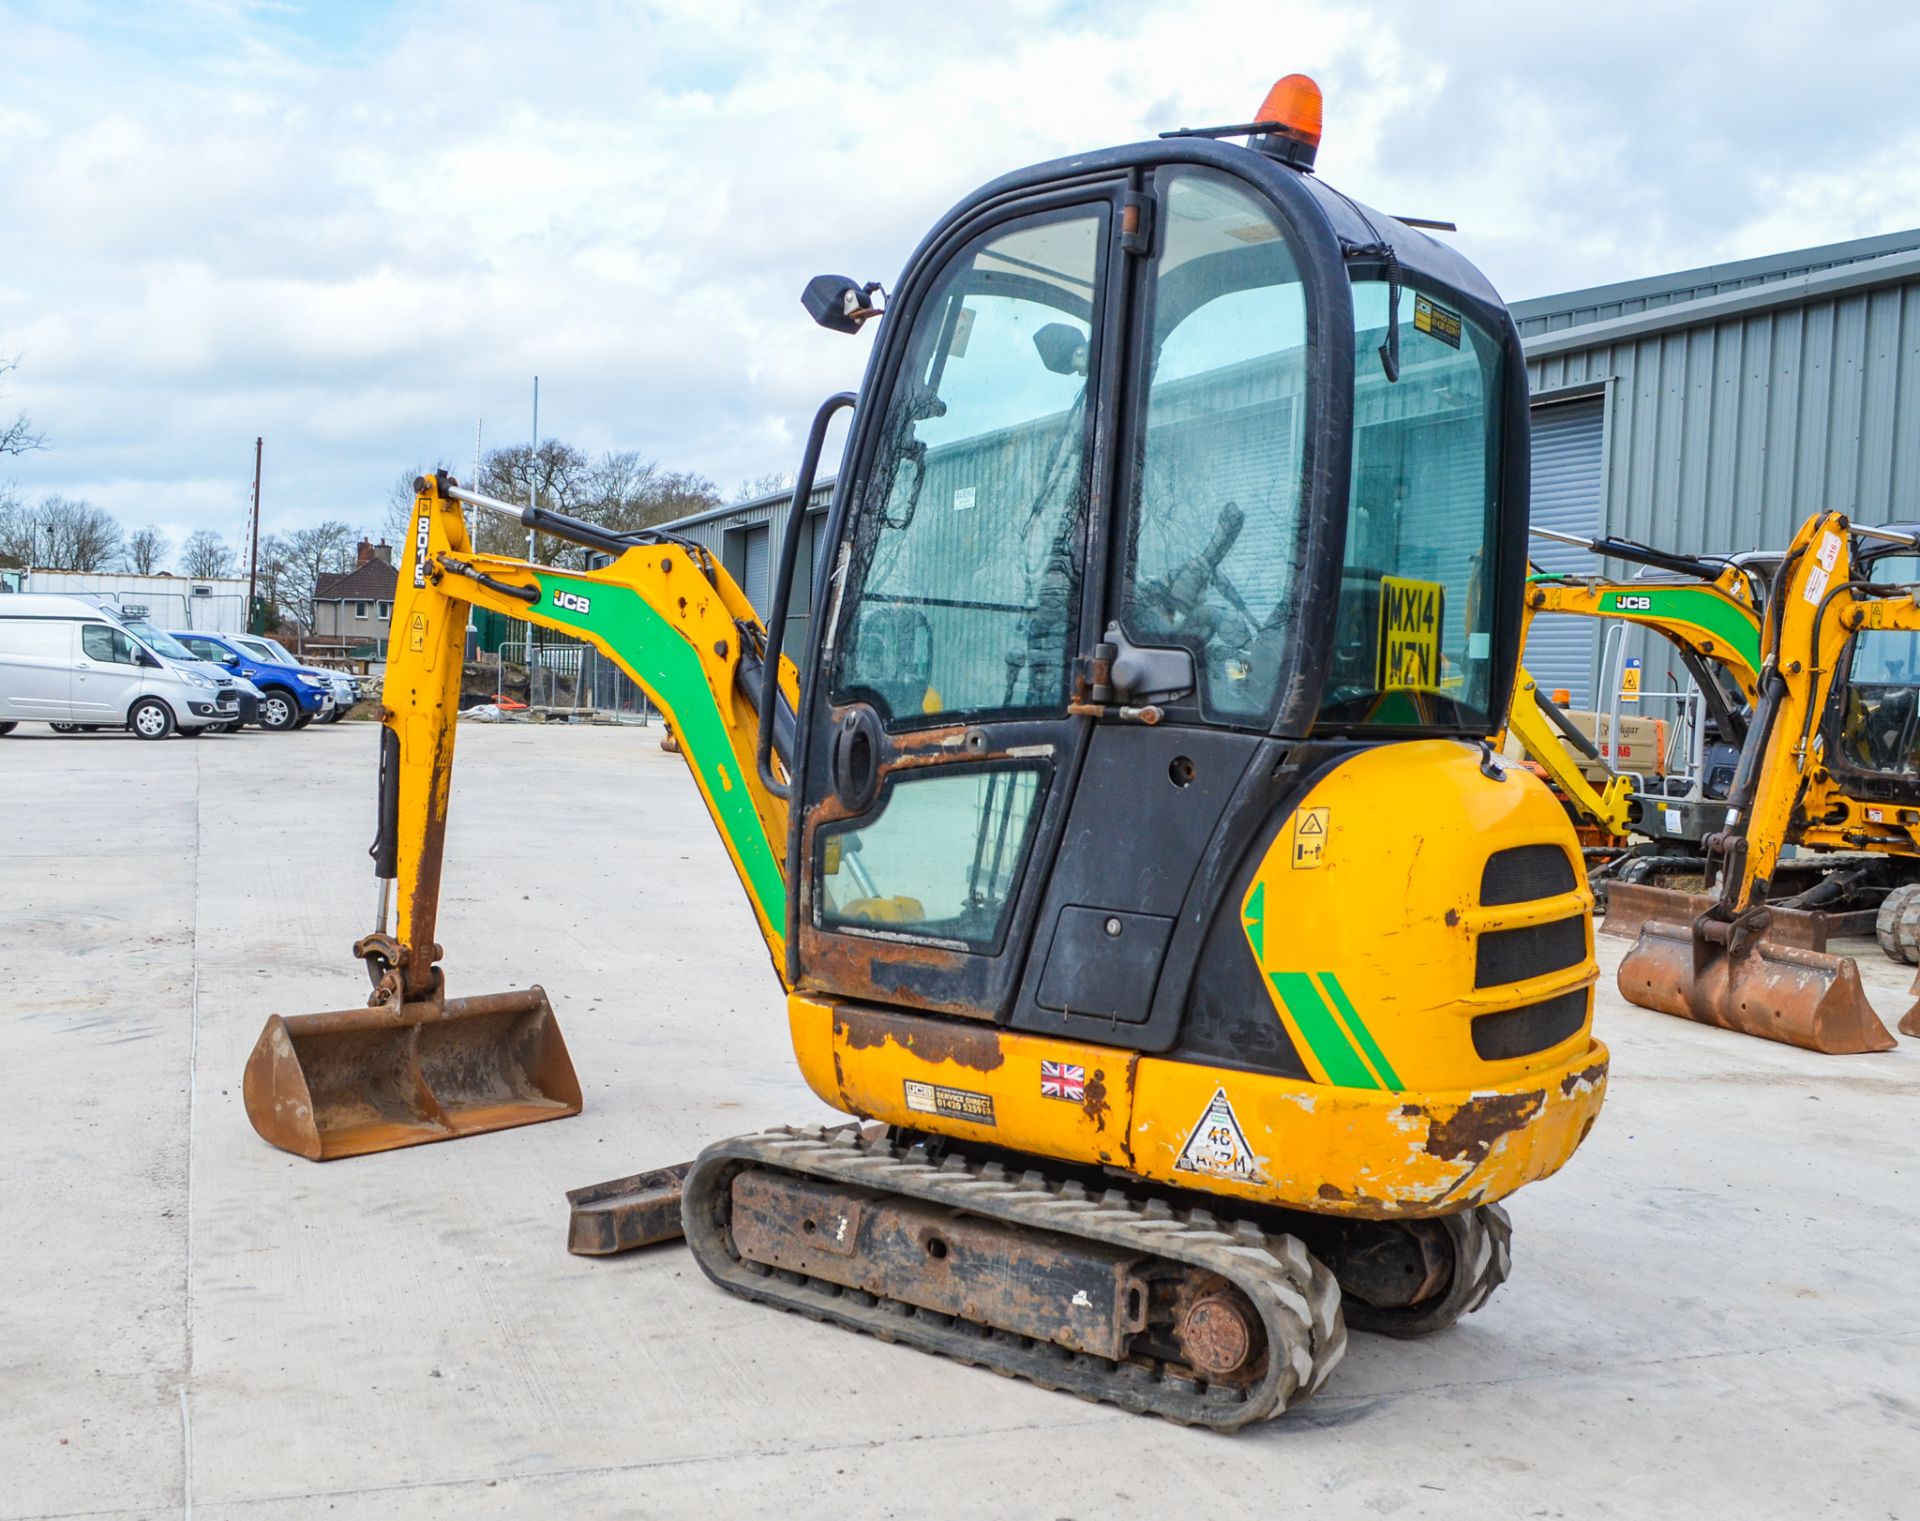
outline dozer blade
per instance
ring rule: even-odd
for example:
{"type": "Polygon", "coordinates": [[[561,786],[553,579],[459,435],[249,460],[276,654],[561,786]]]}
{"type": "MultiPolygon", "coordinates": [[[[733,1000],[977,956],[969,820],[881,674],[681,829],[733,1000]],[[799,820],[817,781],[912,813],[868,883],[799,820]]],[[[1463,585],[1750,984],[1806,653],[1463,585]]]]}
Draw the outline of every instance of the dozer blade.
{"type": "Polygon", "coordinates": [[[1690,925],[1650,919],[1618,968],[1617,985],[1624,998],[1638,1006],[1827,1054],[1852,1054],[1890,1050],[1897,1044],[1869,1005],[1854,961],[1850,958],[1773,943],[1763,938],[1737,957],[1721,951],[1702,960],[1696,973],[1695,939],[1690,925]]]}
{"type": "Polygon", "coordinates": [[[243,1089],[246,1112],[258,1134],[278,1147],[317,1161],[367,1154],[569,1117],[583,1108],[579,1084],[544,989],[535,988],[431,1003],[373,1007],[268,1019],[245,1068],[243,1089]]]}
{"type": "Polygon", "coordinates": [[[1916,973],[1913,985],[1909,988],[1909,995],[1914,1001],[1900,1020],[1897,1027],[1900,1033],[1911,1037],[1920,1038],[1920,973],[1916,973]]]}

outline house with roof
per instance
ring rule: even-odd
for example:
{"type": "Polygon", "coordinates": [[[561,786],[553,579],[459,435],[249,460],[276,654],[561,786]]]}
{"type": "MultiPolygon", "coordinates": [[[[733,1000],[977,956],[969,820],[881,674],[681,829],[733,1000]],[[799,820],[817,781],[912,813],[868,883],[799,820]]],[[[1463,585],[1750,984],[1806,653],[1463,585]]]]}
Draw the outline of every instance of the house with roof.
{"type": "Polygon", "coordinates": [[[304,646],[309,653],[380,660],[385,658],[397,578],[389,542],[358,542],[355,567],[347,572],[318,577],[313,596],[313,629],[304,646]]]}

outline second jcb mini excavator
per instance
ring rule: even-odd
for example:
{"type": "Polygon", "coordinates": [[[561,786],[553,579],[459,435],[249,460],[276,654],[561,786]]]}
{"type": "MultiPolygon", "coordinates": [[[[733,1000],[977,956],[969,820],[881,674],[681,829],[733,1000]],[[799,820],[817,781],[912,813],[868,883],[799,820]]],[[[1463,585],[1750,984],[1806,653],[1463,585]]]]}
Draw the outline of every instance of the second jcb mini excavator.
{"type": "MultiPolygon", "coordinates": [[[[1621,582],[1605,577],[1534,571],[1528,576],[1522,644],[1540,616],[1574,616],[1633,624],[1653,630],[1669,640],[1698,689],[1715,730],[1737,748],[1745,736],[1745,715],[1756,699],[1759,669],[1760,617],[1750,575],[1735,564],[1669,553],[1625,539],[1583,539],[1534,527],[1531,534],[1687,577],[1685,581],[1621,582]]],[[[1634,797],[1633,780],[1585,735],[1522,667],[1507,728],[1574,808],[1617,840],[1638,832],[1657,837],[1665,833],[1660,819],[1647,817],[1646,800],[1634,797]],[[1597,785],[1588,779],[1584,762],[1600,762],[1610,773],[1597,785]]]]}
{"type": "MultiPolygon", "coordinates": [[[[1714,898],[1687,922],[1649,918],[1618,972],[1619,989],[1635,1004],[1825,1052],[1853,1053],[1889,1050],[1896,1044],[1870,1006],[1852,958],[1776,943],[1770,936],[1770,891],[1785,848],[1790,843],[1912,856],[1920,853],[1920,739],[1915,736],[1915,658],[1920,652],[1920,614],[1910,582],[1866,577],[1856,539],[1878,547],[1880,558],[1912,556],[1920,536],[1905,529],[1852,526],[1840,512],[1822,512],[1802,525],[1779,568],[1765,611],[1761,689],[1727,803],[1727,827],[1707,841],[1708,882],[1714,898]]],[[[1909,1010],[1900,1027],[1920,1036],[1920,1012],[1909,1010]]]]}
{"type": "MultiPolygon", "coordinates": [[[[447,1001],[433,938],[468,611],[489,607],[589,641],[631,673],[668,717],[766,940],[807,1084],[865,1129],[772,1131],[712,1145],[685,1178],[684,1236],[706,1274],[732,1293],[1142,1412],[1227,1430],[1276,1414],[1322,1384],[1354,1327],[1419,1336],[1479,1306],[1507,1272],[1509,1224],[1497,1201],[1567,1161],[1600,1111],[1608,1056],[1591,1035],[1591,907],[1570,825],[1544,786],[1492,754],[1517,662],[1526,561],[1528,388],[1518,335],[1493,289],[1455,253],[1313,178],[1320,95],[1297,75],[1278,84],[1255,121],[1088,154],[1007,175],[961,202],[922,243],[887,300],[836,486],[803,658],[784,655],[791,576],[831,400],[811,430],[766,623],[703,548],[661,532],[624,537],[532,508],[519,521],[610,557],[601,569],[561,570],[474,551],[462,509],[504,509],[442,477],[420,480],[384,691],[379,876],[399,897],[356,948],[377,983],[373,1008],[270,1021],[246,1073],[247,1112],[273,1142],[321,1159],[552,1118],[578,1110],[580,1094],[542,991],[447,1001]]],[[[878,286],[823,276],[805,298],[817,322],[850,332],[877,318],[878,286]]]]}

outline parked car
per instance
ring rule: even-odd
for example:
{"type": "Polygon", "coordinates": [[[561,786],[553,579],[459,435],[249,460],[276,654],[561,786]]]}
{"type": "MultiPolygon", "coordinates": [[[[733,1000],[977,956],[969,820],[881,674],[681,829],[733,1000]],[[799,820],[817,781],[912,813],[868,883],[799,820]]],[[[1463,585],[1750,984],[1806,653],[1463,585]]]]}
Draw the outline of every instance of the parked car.
{"type": "Polygon", "coordinates": [[[335,722],[359,701],[359,685],[355,677],[350,673],[331,668],[322,668],[330,680],[335,700],[335,706],[331,715],[319,721],[324,722],[335,722]]]}
{"type": "Polygon", "coordinates": [[[258,722],[261,692],[252,682],[233,669],[197,656],[172,636],[141,619],[123,619],[124,626],[171,664],[195,668],[214,681],[217,689],[232,688],[237,695],[237,716],[227,723],[210,726],[215,732],[234,732],[251,722],[258,722]]]}
{"type": "Polygon", "coordinates": [[[332,685],[325,674],[304,666],[278,645],[257,636],[177,629],[172,635],[199,658],[219,664],[252,682],[260,690],[259,720],[263,728],[278,732],[302,727],[334,709],[332,685]]]}
{"type": "Polygon", "coordinates": [[[221,685],[190,660],[175,665],[134,632],[113,611],[77,597],[17,593],[0,600],[0,735],[9,732],[24,720],[78,728],[125,727],[143,739],[161,739],[176,732],[190,736],[238,718],[238,688],[221,685]]]}

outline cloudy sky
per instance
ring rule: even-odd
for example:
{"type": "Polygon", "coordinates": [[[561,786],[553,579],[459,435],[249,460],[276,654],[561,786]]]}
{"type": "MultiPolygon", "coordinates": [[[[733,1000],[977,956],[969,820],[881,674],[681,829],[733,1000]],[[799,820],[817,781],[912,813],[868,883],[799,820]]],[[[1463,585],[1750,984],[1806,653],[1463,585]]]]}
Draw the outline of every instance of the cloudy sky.
{"type": "Polygon", "coordinates": [[[1920,7],[1889,4],[1504,4],[1208,0],[888,0],[888,4],[461,0],[0,0],[0,356],[21,355],[0,412],[25,407],[55,447],[0,466],[22,494],[77,493],[179,539],[198,526],[241,536],[256,434],[266,437],[266,531],[337,517],[376,526],[395,476],[432,460],[470,461],[478,423],[489,446],[526,437],[531,376],[541,375],[542,431],[592,449],[631,449],[722,483],[792,467],[807,417],[824,392],[856,383],[868,343],[815,329],[796,302],[806,277],[827,270],[890,282],[925,227],[968,189],[1009,167],[1180,126],[1246,119],[1279,73],[1311,72],[1328,96],[1321,174],[1382,209],[1458,220],[1460,245],[1510,299],[1920,225],[1920,7]]]}

